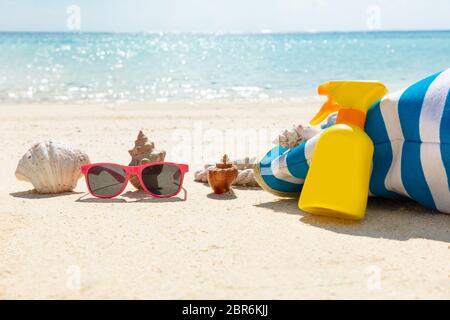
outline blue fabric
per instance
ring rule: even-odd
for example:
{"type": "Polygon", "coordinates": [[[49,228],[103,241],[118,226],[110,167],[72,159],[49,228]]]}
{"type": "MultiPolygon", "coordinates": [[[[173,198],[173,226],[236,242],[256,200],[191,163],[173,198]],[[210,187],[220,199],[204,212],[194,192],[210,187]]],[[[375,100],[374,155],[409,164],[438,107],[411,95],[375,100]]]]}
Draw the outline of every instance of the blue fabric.
{"type": "Polygon", "coordinates": [[[422,80],[406,89],[399,101],[398,110],[400,122],[405,140],[403,145],[401,175],[403,184],[409,195],[414,199],[424,205],[429,207],[436,208],[435,204],[423,172],[420,156],[420,147],[421,141],[419,129],[419,121],[422,107],[425,95],[430,85],[438,74],[434,75],[422,80]]]}
{"type": "Polygon", "coordinates": [[[269,151],[266,155],[261,161],[260,164],[261,176],[266,184],[271,188],[278,191],[290,193],[293,192],[299,192],[300,186],[296,184],[276,178],[273,174],[271,167],[272,161],[289,149],[278,146],[269,151]]]}
{"type": "MultiPolygon", "coordinates": [[[[450,93],[449,91],[446,101],[441,121],[440,126],[440,141],[441,141],[440,145],[442,161],[443,161],[447,176],[450,177],[450,93]]],[[[448,184],[450,190],[450,178],[448,184]]]]}
{"type": "Polygon", "coordinates": [[[377,174],[371,176],[369,187],[370,192],[380,196],[397,198],[395,193],[388,190],[387,189],[384,182],[393,158],[392,148],[390,143],[386,127],[380,109],[380,101],[378,101],[370,108],[367,114],[365,129],[367,133],[374,143],[374,151],[372,172],[376,172],[377,174]]]}
{"type": "Polygon", "coordinates": [[[305,179],[308,171],[309,167],[307,160],[305,156],[305,144],[302,144],[288,153],[286,160],[290,172],[295,178],[305,179]]]}

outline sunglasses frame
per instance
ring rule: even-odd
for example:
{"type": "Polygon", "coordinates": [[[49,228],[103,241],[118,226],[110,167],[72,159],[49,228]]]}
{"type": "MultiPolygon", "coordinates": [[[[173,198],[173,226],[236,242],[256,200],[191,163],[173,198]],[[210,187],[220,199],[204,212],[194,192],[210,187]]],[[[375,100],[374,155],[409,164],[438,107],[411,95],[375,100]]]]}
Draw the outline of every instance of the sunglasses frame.
{"type": "Polygon", "coordinates": [[[156,198],[167,198],[174,197],[178,195],[182,189],[184,178],[185,173],[189,172],[189,166],[186,164],[182,164],[170,162],[156,162],[137,166],[126,166],[113,163],[95,163],[81,166],[81,171],[85,178],[86,184],[88,188],[90,194],[97,198],[102,198],[107,199],[116,197],[122,193],[125,189],[128,184],[129,180],[132,175],[136,175],[138,177],[140,184],[145,192],[156,198]],[[148,167],[155,166],[158,165],[169,165],[177,167],[181,171],[180,185],[176,193],[167,196],[163,196],[155,194],[148,190],[143,182],[142,175],[142,171],[148,167]],[[99,166],[113,166],[118,167],[124,170],[126,174],[122,189],[114,195],[107,196],[103,196],[97,195],[92,191],[88,179],[88,174],[90,169],[99,166]]]}

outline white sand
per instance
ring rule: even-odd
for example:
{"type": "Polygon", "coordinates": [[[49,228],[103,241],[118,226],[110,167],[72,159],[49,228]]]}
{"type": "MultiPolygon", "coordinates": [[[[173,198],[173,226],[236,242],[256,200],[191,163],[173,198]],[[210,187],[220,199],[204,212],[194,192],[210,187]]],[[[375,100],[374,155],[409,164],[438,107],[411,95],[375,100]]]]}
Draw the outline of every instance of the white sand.
{"type": "MultiPolygon", "coordinates": [[[[28,191],[32,185],[15,180],[14,171],[18,160],[33,143],[44,139],[53,138],[72,144],[86,151],[93,162],[108,161],[125,164],[129,162],[128,150],[132,145],[138,130],[142,128],[158,147],[168,150],[167,160],[181,161],[170,153],[174,150],[174,131],[178,128],[190,133],[194,123],[200,123],[207,129],[284,129],[309,118],[315,110],[307,104],[154,104],[119,106],[61,106],[25,105],[0,107],[0,123],[2,135],[0,189],[0,299],[25,298],[173,298],[177,299],[248,298],[450,298],[450,216],[436,213],[413,203],[373,199],[369,201],[366,219],[360,223],[346,223],[311,216],[298,210],[295,200],[282,200],[260,190],[235,190],[235,196],[217,197],[211,194],[208,186],[193,182],[193,171],[200,163],[194,163],[185,183],[188,194],[187,202],[177,198],[161,201],[145,199],[130,186],[126,194],[116,200],[99,200],[87,195],[84,181],[80,180],[75,192],[63,195],[38,195],[28,191]]],[[[270,145],[270,137],[263,135],[262,144],[270,145]]],[[[203,143],[214,147],[213,141],[203,143]]]]}

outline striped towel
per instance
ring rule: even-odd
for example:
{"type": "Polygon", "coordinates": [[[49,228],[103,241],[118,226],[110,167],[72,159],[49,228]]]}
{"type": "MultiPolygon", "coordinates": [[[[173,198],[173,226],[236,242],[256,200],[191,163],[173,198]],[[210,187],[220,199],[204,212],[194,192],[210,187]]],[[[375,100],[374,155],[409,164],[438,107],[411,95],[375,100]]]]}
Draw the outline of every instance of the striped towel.
{"type": "MultiPolygon", "coordinates": [[[[372,172],[369,189],[371,195],[392,198],[408,197],[427,207],[444,212],[450,213],[450,68],[424,79],[402,90],[387,95],[373,105],[368,111],[365,129],[375,145],[372,172]]],[[[315,145],[321,133],[293,149],[289,149],[278,146],[269,151],[255,168],[255,175],[258,182],[265,190],[281,196],[298,196],[310,165],[315,145]]]]}

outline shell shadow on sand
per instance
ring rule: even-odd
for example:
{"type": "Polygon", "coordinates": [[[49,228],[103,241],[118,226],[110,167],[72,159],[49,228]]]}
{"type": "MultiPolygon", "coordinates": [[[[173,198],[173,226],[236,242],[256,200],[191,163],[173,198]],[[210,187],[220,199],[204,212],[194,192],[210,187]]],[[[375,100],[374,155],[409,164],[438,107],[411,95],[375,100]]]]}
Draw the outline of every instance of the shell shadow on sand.
{"type": "Polygon", "coordinates": [[[38,193],[35,189],[32,189],[32,190],[16,192],[10,193],[11,196],[15,198],[30,199],[44,199],[55,198],[63,196],[75,195],[79,194],[83,194],[83,192],[73,192],[75,191],[61,193],[47,194],[38,193]]]}
{"type": "Polygon", "coordinates": [[[231,188],[231,190],[222,194],[217,194],[212,192],[207,195],[207,198],[215,200],[233,200],[237,198],[237,197],[233,190],[231,188]]]}
{"type": "MultiPolygon", "coordinates": [[[[237,198],[236,194],[235,194],[234,190],[247,191],[261,191],[261,189],[258,185],[258,187],[246,186],[242,186],[232,185],[232,189],[228,192],[221,194],[216,194],[212,192],[207,195],[208,198],[216,200],[232,200],[237,198]]],[[[206,188],[210,190],[211,190],[211,188],[209,184],[204,182],[198,182],[200,183],[206,188]]]]}
{"type": "Polygon", "coordinates": [[[298,209],[298,199],[280,199],[275,201],[262,203],[254,206],[261,208],[269,209],[275,212],[300,216],[300,221],[309,225],[326,229],[333,232],[355,236],[362,236],[376,238],[382,238],[403,241],[411,239],[426,239],[445,242],[450,242],[450,215],[437,212],[424,207],[417,203],[410,200],[395,200],[379,198],[370,198],[368,204],[365,218],[361,221],[352,221],[336,219],[308,214],[298,209]]]}

